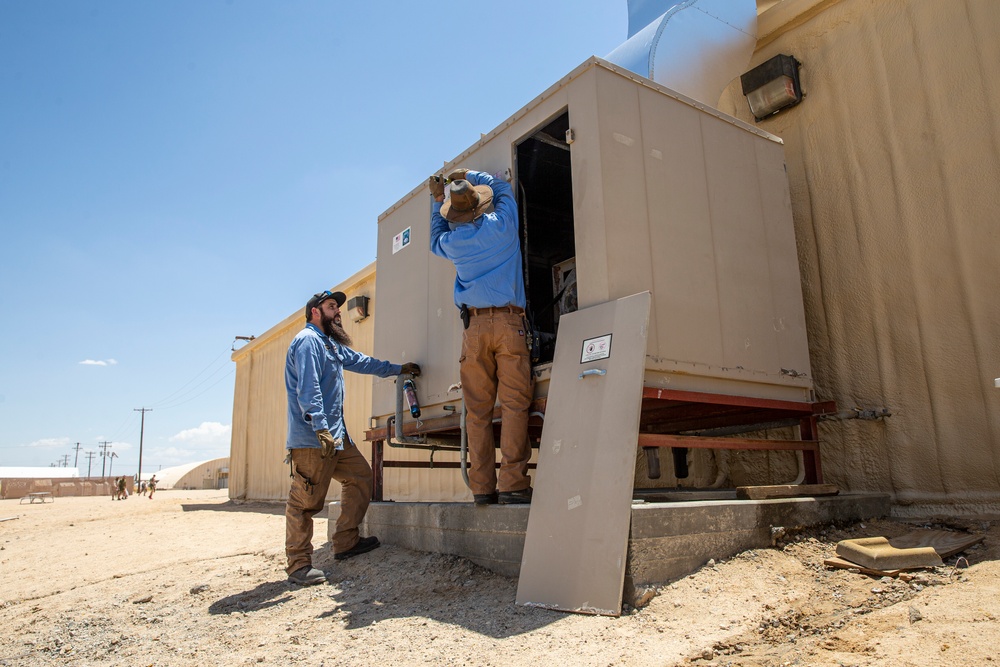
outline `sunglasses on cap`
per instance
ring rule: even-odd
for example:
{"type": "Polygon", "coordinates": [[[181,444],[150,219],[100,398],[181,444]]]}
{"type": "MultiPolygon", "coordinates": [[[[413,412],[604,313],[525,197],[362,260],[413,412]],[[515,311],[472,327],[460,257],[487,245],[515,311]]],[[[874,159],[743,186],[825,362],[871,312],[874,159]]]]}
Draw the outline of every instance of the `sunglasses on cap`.
{"type": "Polygon", "coordinates": [[[335,300],[338,306],[342,306],[346,299],[344,293],[337,291],[325,290],[325,291],[317,293],[310,299],[309,304],[312,307],[319,307],[324,302],[330,299],[335,300]]]}
{"type": "Polygon", "coordinates": [[[313,298],[317,300],[316,303],[317,306],[321,304],[325,301],[331,298],[334,298],[334,293],[328,290],[324,291],[316,294],[315,293],[313,298]]]}

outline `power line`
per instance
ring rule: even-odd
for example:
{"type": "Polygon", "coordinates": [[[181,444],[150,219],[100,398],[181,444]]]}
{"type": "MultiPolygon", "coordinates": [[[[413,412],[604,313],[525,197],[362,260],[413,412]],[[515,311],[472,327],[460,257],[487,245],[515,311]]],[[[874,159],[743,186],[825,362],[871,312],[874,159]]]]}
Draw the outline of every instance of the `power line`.
{"type": "Polygon", "coordinates": [[[113,451],[111,451],[109,458],[110,459],[108,469],[108,474],[109,478],[111,476],[111,472],[113,465],[113,460],[119,456],[113,451]]]}
{"type": "Polygon", "coordinates": [[[112,441],[119,441],[121,435],[125,433],[134,423],[135,416],[134,412],[129,412],[126,417],[120,425],[108,438],[112,441]]]}
{"type": "Polygon", "coordinates": [[[192,401],[208,392],[211,389],[224,380],[234,375],[235,368],[228,373],[214,382],[199,393],[189,397],[184,400],[168,405],[158,407],[157,409],[166,410],[174,408],[183,405],[192,401]]]}
{"type": "Polygon", "coordinates": [[[110,441],[99,442],[99,447],[101,450],[100,456],[102,457],[102,478],[105,477],[105,464],[109,455],[108,450],[110,449],[111,443],[110,441]]]}
{"type": "MultiPolygon", "coordinates": [[[[224,350],[204,368],[187,382],[175,391],[163,398],[151,404],[158,409],[161,405],[168,402],[185,389],[189,385],[200,377],[210,368],[215,365],[218,360],[231,351],[224,350]]],[[[204,380],[195,385],[195,387],[199,386],[210,379],[213,376],[225,368],[225,364],[212,371],[204,380]]]]}
{"type": "Polygon", "coordinates": [[[138,471],[136,479],[136,483],[140,483],[141,479],[142,454],[143,448],[144,426],[144,417],[146,412],[152,411],[152,408],[146,408],[145,407],[138,409],[134,409],[134,411],[141,412],[141,420],[140,441],[139,454],[138,471]]]}

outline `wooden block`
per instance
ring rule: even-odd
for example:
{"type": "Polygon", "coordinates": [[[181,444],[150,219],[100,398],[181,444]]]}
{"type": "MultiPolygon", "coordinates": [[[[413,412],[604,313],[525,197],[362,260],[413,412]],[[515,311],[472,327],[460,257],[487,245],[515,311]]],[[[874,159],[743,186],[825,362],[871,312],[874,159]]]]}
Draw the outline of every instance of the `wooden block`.
{"type": "Polygon", "coordinates": [[[838,495],[839,488],[832,484],[801,484],[796,485],[748,486],[741,486],[736,488],[737,499],[746,500],[758,500],[783,498],[819,496],[838,495]]]}
{"type": "Polygon", "coordinates": [[[867,575],[876,576],[885,576],[896,577],[900,574],[901,570],[881,570],[872,568],[868,568],[838,557],[833,557],[824,560],[824,564],[828,567],[840,569],[855,569],[867,575]]]}
{"type": "Polygon", "coordinates": [[[884,536],[871,537],[843,540],[838,543],[836,549],[837,555],[849,561],[874,569],[909,569],[939,566],[943,564],[940,557],[933,548],[927,547],[900,549],[894,548],[884,536]]]}

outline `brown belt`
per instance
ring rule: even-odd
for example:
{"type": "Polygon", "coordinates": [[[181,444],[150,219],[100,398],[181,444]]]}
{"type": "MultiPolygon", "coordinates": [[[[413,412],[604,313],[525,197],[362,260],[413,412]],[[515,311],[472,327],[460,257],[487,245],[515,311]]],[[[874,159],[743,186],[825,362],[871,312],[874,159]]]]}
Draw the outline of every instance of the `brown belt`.
{"type": "Polygon", "coordinates": [[[467,309],[472,316],[499,313],[509,313],[521,315],[525,312],[523,308],[511,305],[506,306],[478,308],[470,307],[467,309]]]}

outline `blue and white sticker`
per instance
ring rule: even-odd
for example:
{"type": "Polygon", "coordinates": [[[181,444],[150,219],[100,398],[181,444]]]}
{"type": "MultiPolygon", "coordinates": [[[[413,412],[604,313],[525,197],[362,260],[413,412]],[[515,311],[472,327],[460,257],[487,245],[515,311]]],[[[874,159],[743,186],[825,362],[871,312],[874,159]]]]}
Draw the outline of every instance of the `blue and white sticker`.
{"type": "Polygon", "coordinates": [[[410,244],[411,228],[408,227],[404,230],[393,237],[393,247],[392,252],[395,254],[410,244]]]}

